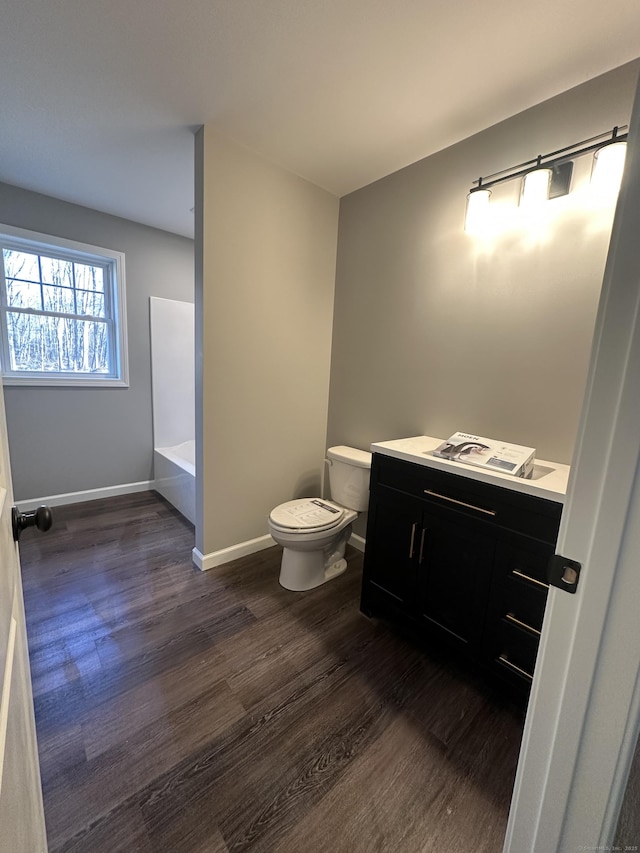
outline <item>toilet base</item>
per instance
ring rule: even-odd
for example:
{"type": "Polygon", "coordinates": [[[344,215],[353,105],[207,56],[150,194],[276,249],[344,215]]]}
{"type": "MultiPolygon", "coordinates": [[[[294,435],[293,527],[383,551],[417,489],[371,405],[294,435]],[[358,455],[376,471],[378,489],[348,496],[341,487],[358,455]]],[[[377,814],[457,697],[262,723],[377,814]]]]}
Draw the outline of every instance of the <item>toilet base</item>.
{"type": "Polygon", "coordinates": [[[314,550],[301,550],[283,547],[283,551],[279,581],[280,585],[291,591],[302,591],[309,590],[337,577],[347,569],[347,562],[344,556],[346,545],[351,532],[351,524],[340,534],[338,541],[332,541],[328,547],[314,550]]]}
{"type": "Polygon", "coordinates": [[[332,579],[343,573],[347,567],[347,562],[344,558],[339,560],[335,563],[325,570],[325,580],[327,581],[332,579]]]}

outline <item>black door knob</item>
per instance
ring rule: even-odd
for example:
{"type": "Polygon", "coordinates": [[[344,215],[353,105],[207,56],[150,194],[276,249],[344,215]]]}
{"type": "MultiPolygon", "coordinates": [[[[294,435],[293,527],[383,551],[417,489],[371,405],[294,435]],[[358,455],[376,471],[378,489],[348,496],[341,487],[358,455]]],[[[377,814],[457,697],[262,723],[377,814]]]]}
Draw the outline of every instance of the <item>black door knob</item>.
{"type": "Polygon", "coordinates": [[[46,532],[51,528],[53,521],[52,513],[48,506],[42,505],[35,510],[21,513],[16,506],[12,506],[12,525],[14,541],[19,541],[22,531],[28,527],[35,526],[42,532],[46,532]]]}

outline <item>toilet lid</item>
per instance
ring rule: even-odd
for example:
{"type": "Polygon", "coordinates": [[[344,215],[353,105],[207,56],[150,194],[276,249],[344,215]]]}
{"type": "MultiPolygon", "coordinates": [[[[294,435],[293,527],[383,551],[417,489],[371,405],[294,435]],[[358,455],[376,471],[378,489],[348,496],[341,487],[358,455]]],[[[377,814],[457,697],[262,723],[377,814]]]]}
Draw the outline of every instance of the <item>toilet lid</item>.
{"type": "Polygon", "coordinates": [[[345,510],[334,503],[320,499],[305,499],[289,501],[280,505],[273,510],[270,515],[271,522],[274,526],[286,530],[296,531],[329,529],[338,524],[344,515],[345,510]]]}

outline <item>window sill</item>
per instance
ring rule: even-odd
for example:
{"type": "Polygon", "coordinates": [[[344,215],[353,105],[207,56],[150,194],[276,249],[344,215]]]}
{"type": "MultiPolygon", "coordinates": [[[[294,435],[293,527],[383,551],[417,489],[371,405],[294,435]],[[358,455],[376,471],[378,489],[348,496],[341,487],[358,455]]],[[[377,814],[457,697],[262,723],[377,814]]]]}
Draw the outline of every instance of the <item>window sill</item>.
{"type": "Polygon", "coordinates": [[[55,377],[48,378],[42,377],[21,377],[0,375],[3,386],[42,387],[68,387],[91,388],[100,388],[104,389],[111,388],[128,388],[129,384],[128,380],[103,378],[99,379],[55,377]]]}

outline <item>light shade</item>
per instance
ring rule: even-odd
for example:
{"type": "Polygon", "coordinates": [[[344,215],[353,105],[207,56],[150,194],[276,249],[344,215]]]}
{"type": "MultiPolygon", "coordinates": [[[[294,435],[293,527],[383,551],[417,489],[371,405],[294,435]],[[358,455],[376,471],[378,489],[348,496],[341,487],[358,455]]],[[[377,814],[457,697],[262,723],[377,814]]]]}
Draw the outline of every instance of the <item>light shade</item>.
{"type": "Polygon", "coordinates": [[[624,167],[626,152],[626,142],[616,142],[604,146],[595,152],[591,180],[592,191],[599,196],[615,196],[619,189],[624,167]]]}
{"type": "Polygon", "coordinates": [[[552,173],[550,168],[538,168],[524,175],[520,201],[520,205],[529,209],[537,207],[548,200],[552,173]]]}
{"type": "Polygon", "coordinates": [[[489,190],[479,188],[471,191],[467,196],[467,202],[465,222],[465,232],[472,234],[480,234],[487,224],[488,209],[491,193],[489,190]]]}

